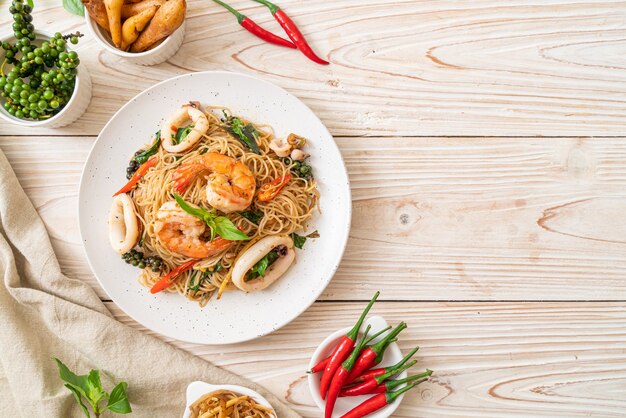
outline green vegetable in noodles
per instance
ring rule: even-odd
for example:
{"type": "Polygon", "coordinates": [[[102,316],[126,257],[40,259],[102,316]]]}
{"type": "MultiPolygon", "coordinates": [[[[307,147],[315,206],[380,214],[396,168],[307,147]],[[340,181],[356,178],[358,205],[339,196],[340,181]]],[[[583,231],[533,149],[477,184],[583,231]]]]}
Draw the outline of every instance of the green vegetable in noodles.
{"type": "Polygon", "coordinates": [[[227,117],[226,123],[228,124],[227,131],[237,138],[242,144],[256,154],[261,154],[260,149],[258,145],[257,140],[259,134],[255,127],[251,124],[244,124],[239,117],[233,116],[227,117]]]}
{"type": "Polygon", "coordinates": [[[253,267],[247,274],[244,281],[248,281],[253,280],[259,277],[264,277],[266,273],[267,268],[273,264],[279,257],[278,251],[272,250],[256,263],[253,267]]]}
{"type": "Polygon", "coordinates": [[[195,125],[190,125],[190,126],[179,128],[178,129],[174,139],[175,144],[180,144],[188,135],[193,129],[195,125]]]}
{"type": "Polygon", "coordinates": [[[258,225],[260,221],[263,217],[264,216],[263,212],[259,211],[245,211],[240,213],[241,216],[253,223],[257,225],[258,225]]]}
{"type": "Polygon", "coordinates": [[[219,216],[214,213],[198,207],[195,207],[184,201],[178,194],[174,194],[174,198],[183,210],[193,216],[203,221],[210,228],[212,241],[217,235],[227,240],[231,241],[248,240],[249,238],[246,234],[240,231],[227,217],[219,216]]]}

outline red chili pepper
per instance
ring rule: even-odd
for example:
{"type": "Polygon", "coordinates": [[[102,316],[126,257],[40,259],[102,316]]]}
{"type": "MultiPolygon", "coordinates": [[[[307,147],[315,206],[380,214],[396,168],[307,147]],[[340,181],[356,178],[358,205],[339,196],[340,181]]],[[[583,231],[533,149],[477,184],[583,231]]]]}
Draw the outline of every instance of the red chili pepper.
{"type": "Polygon", "coordinates": [[[325,399],[331,380],[343,361],[348,357],[353,349],[362,324],[366,316],[379,295],[381,293],[377,291],[365,309],[352,329],[344,336],[340,340],[323,373],[320,384],[320,396],[325,399]]]}
{"type": "Polygon", "coordinates": [[[378,394],[368,399],[342,416],[341,418],[362,418],[394,402],[400,395],[417,386],[421,382],[418,382],[408,385],[396,391],[378,394]]]}
{"type": "Polygon", "coordinates": [[[129,192],[139,181],[147,172],[150,168],[154,166],[158,161],[158,157],[153,155],[150,159],[140,166],[131,178],[128,183],[113,195],[114,197],[120,194],[129,192]]]}
{"type": "Polygon", "coordinates": [[[212,0],[215,2],[225,8],[236,16],[238,23],[248,31],[259,38],[267,42],[281,46],[296,49],[296,47],[293,43],[266,30],[260,26],[251,19],[236,10],[222,1],[220,0],[212,0]]]}
{"type": "Polygon", "coordinates": [[[382,393],[390,391],[403,384],[411,382],[415,380],[429,376],[432,374],[432,370],[427,370],[426,372],[400,380],[386,380],[392,375],[381,375],[374,379],[371,379],[361,384],[345,388],[340,393],[339,397],[353,396],[357,396],[378,393],[382,393]]]}
{"type": "Polygon", "coordinates": [[[311,60],[319,64],[328,65],[329,62],[321,58],[313,51],[296,25],[286,13],[281,8],[267,0],[253,0],[268,7],[269,10],[293,42],[302,53],[311,60]]]}
{"type": "MultiPolygon", "coordinates": [[[[401,368],[419,349],[419,347],[416,347],[410,352],[399,362],[394,365],[390,366],[384,368],[372,369],[366,371],[351,382],[351,383],[355,383],[362,382],[367,380],[372,379],[377,376],[387,373],[393,370],[401,368]]],[[[383,356],[377,356],[374,364],[379,364],[378,358],[383,356]]]]}
{"type": "Polygon", "coordinates": [[[192,268],[199,260],[191,260],[182,264],[171,271],[157,282],[153,286],[150,291],[153,295],[166,289],[173,284],[176,277],[182,273],[192,268]]]}
{"type": "Polygon", "coordinates": [[[350,355],[341,365],[336,371],[331,381],[325,406],[325,418],[331,418],[337,398],[349,375],[357,359],[363,348],[370,339],[368,340],[367,335],[371,327],[369,324],[363,337],[355,347],[350,355]]]}
{"type": "Polygon", "coordinates": [[[257,195],[257,199],[262,202],[266,202],[271,200],[278,195],[278,194],[287,184],[291,180],[292,176],[288,173],[282,177],[279,177],[269,182],[262,185],[259,189],[257,195]]]}
{"type": "MultiPolygon", "coordinates": [[[[317,363],[314,367],[307,371],[307,373],[311,374],[315,374],[324,370],[330,359],[332,355],[332,352],[331,355],[317,363]]],[[[333,352],[334,354],[334,349],[333,352]]]]}
{"type": "Polygon", "coordinates": [[[374,365],[377,356],[385,351],[393,339],[402,331],[407,327],[406,323],[402,322],[381,341],[365,349],[358,358],[354,367],[347,381],[351,382],[359,376],[365,371],[374,365]]]}

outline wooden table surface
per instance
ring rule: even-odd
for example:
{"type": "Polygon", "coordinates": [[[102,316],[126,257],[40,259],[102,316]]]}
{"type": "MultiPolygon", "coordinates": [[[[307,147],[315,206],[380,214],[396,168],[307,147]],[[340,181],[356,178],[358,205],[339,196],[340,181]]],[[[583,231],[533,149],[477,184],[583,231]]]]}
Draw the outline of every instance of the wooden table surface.
{"type": "MultiPolygon", "coordinates": [[[[348,249],[338,272],[322,296],[308,311],[283,329],[250,343],[227,346],[204,346],[169,341],[183,349],[267,386],[306,417],[320,416],[309,395],[304,370],[315,347],[330,331],[350,324],[375,289],[383,292],[374,312],[394,322],[404,319],[410,325],[401,341],[403,350],[418,344],[420,365],[435,370],[433,378],[406,398],[394,417],[626,416],[626,78],[626,4],[622,1],[490,1],[280,0],[319,52],[333,62],[327,67],[314,65],[295,52],[265,44],[240,29],[232,17],[208,0],[189,1],[186,38],[179,52],[167,62],[153,67],[134,66],[101,49],[89,36],[82,39],[78,53],[94,79],[93,98],[86,114],[70,127],[59,129],[26,129],[0,122],[0,145],[47,226],[65,274],[90,283],[118,319],[140,329],[108,299],[88,268],[79,237],[76,212],[79,178],[87,153],[106,121],[131,97],[159,81],[187,72],[218,69],[254,74],[293,92],[316,112],[332,132],[347,164],[352,186],[354,214],[348,249]]],[[[37,0],[35,25],[49,31],[87,30],[82,20],[63,11],[60,0],[37,0]]],[[[248,0],[229,0],[231,4],[270,29],[280,30],[266,10],[248,0]]],[[[1,13],[0,26],[7,29],[7,13],[1,13]]]]}

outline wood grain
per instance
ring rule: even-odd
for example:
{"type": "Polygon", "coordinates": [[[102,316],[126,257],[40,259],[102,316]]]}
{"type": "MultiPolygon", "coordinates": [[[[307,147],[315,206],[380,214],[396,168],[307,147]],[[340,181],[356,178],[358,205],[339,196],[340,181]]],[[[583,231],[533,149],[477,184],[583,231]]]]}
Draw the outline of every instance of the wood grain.
{"type": "MultiPolygon", "coordinates": [[[[375,305],[372,313],[384,316],[393,325],[404,319],[410,326],[399,338],[404,353],[419,344],[415,372],[428,368],[434,370],[433,377],[405,399],[394,418],[434,417],[509,417],[530,416],[553,417],[623,417],[626,412],[626,303],[580,303],[573,307],[568,303],[400,303],[386,302],[375,305]]],[[[272,334],[249,343],[226,346],[203,346],[167,340],[176,346],[264,385],[307,417],[319,416],[308,391],[305,374],[309,359],[318,344],[334,330],[351,325],[363,304],[329,303],[316,304],[291,324],[272,334]]],[[[114,304],[108,303],[108,307],[119,320],[150,333],[118,310],[114,304]]]]}
{"type": "MultiPolygon", "coordinates": [[[[295,18],[316,50],[333,62],[329,67],[314,65],[296,52],[263,43],[241,29],[227,12],[207,0],[190,0],[186,40],[178,53],[166,63],[153,67],[134,66],[101,49],[89,35],[82,40],[79,49],[81,60],[92,74],[95,95],[87,112],[76,124],[61,130],[22,128],[0,123],[0,134],[96,135],[105,123],[127,100],[146,88],[169,77],[193,71],[222,69],[254,74],[288,89],[313,108],[335,135],[360,136],[462,136],[466,135],[531,136],[589,136],[626,135],[626,29],[624,22],[626,7],[623,1],[580,2],[561,0],[547,2],[513,1],[402,1],[382,0],[315,2],[300,0],[282,0],[281,5],[295,18]]],[[[34,23],[49,31],[87,30],[82,20],[65,12],[58,0],[38,0],[34,23]]],[[[230,3],[273,31],[281,32],[265,8],[244,0],[234,0],[230,3]]],[[[9,15],[0,14],[0,26],[8,26],[9,15]]]]}
{"type": "MultiPolygon", "coordinates": [[[[349,244],[339,271],[323,295],[324,299],[339,300],[368,299],[375,289],[383,290],[383,300],[619,300],[626,299],[625,225],[619,220],[626,207],[626,143],[623,138],[535,139],[499,138],[338,138],[337,142],[346,161],[352,185],[354,212],[349,244]]],[[[94,139],[85,137],[28,138],[23,137],[4,137],[1,144],[26,191],[46,223],[63,268],[68,275],[87,280],[105,297],[88,268],[80,241],[76,217],[78,183],[82,164],[94,139]]]]}

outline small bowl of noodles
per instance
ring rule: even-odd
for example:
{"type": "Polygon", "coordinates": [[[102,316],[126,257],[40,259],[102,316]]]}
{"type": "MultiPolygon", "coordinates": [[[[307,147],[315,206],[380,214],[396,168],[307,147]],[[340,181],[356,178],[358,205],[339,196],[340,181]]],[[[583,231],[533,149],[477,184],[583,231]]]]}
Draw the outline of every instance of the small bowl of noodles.
{"type": "Polygon", "coordinates": [[[187,388],[186,398],[187,404],[183,418],[218,418],[224,416],[232,417],[261,418],[277,418],[276,413],[269,402],[258,393],[250,389],[244,387],[233,385],[213,385],[203,382],[197,381],[191,383],[187,388]]]}

